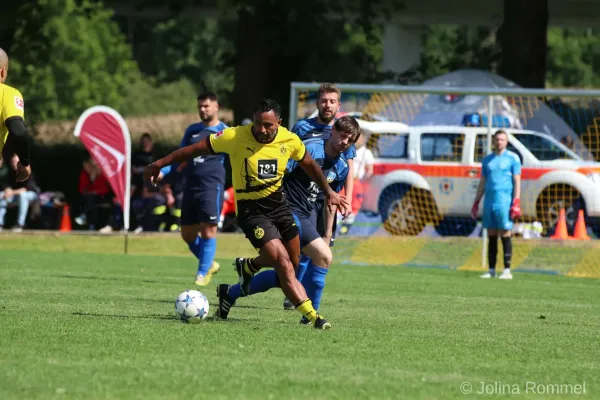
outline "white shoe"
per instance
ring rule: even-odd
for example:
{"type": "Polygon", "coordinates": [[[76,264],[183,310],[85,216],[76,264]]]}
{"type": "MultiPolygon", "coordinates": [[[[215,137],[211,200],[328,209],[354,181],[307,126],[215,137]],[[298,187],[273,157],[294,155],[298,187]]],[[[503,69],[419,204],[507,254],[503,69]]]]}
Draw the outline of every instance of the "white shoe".
{"type": "Polygon", "coordinates": [[[104,227],[99,230],[100,233],[109,233],[113,232],[112,226],[108,225],[104,227]]]}
{"type": "Polygon", "coordinates": [[[502,273],[499,277],[499,279],[512,279],[513,277],[511,272],[510,269],[504,269],[502,273]]]}
{"type": "Polygon", "coordinates": [[[487,279],[494,278],[495,276],[496,275],[489,272],[486,273],[480,276],[480,278],[487,279]]]}

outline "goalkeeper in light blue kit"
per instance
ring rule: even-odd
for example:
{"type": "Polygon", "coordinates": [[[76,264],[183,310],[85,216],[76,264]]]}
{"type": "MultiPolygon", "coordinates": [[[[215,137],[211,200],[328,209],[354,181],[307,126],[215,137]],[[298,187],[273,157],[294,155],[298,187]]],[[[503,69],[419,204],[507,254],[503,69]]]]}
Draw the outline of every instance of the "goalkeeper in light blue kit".
{"type": "Polygon", "coordinates": [[[483,227],[487,229],[489,241],[488,248],[488,256],[489,272],[480,277],[485,278],[492,278],[496,276],[495,270],[498,250],[498,237],[500,237],[503,245],[504,257],[504,269],[499,279],[512,279],[511,267],[512,251],[511,233],[514,219],[521,215],[520,201],[521,163],[517,154],[507,150],[508,140],[508,134],[502,130],[498,130],[493,137],[494,153],[487,155],[482,162],[481,178],[471,213],[472,218],[476,219],[481,199],[484,194],[485,196],[483,211],[483,227]]]}

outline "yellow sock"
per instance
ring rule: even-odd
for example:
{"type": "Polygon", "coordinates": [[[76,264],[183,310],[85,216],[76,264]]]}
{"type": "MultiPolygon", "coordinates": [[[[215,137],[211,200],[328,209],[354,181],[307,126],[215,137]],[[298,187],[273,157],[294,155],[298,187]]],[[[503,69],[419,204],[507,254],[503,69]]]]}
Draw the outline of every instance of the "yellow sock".
{"type": "Polygon", "coordinates": [[[314,324],[319,315],[312,305],[312,301],[310,299],[306,299],[297,306],[296,305],[296,310],[297,310],[305,316],[308,320],[314,324]]]}

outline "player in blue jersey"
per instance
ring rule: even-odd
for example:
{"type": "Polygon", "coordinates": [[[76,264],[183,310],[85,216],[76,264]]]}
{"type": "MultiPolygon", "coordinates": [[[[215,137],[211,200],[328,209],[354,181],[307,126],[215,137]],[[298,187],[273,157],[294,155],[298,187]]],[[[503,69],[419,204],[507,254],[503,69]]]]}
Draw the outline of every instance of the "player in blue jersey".
{"type": "MultiPolygon", "coordinates": [[[[217,272],[220,268],[219,264],[215,262],[217,225],[219,221],[223,200],[226,171],[224,166],[225,156],[221,154],[198,156],[191,161],[183,163],[176,167],[181,172],[185,181],[183,195],[181,211],[181,235],[191,251],[198,259],[198,267],[195,282],[197,286],[205,286],[209,284],[213,274],[217,272]]],[[[217,133],[228,127],[218,119],[218,98],[213,92],[201,93],[197,98],[198,109],[201,122],[190,125],[186,130],[180,146],[185,147],[205,140],[209,135],[217,133]]],[[[162,179],[172,171],[171,165],[161,169],[158,181],[162,179]]]]}
{"type": "MultiPolygon", "coordinates": [[[[303,141],[315,137],[326,140],[330,137],[333,126],[336,120],[336,116],[340,109],[341,103],[341,91],[335,84],[325,83],[318,88],[316,105],[318,112],[318,117],[304,119],[297,122],[292,129],[303,141]]],[[[351,200],[353,193],[354,172],[353,160],[356,155],[356,150],[354,144],[345,151],[345,157],[348,163],[350,171],[344,185],[344,193],[346,198],[351,200]]],[[[325,229],[323,217],[324,203],[324,197],[319,194],[316,204],[318,218],[317,224],[322,235],[325,229]]],[[[309,257],[303,254],[296,274],[300,281],[308,267],[309,261],[309,257]]],[[[285,310],[293,310],[294,306],[286,298],[283,304],[285,310]]],[[[335,222],[336,218],[334,218],[333,234],[329,238],[332,246],[335,239],[335,222]]]]}
{"type": "Polygon", "coordinates": [[[489,241],[488,248],[488,256],[489,272],[480,277],[489,278],[495,277],[495,271],[498,248],[498,237],[500,237],[503,245],[504,255],[504,269],[499,279],[512,279],[511,269],[512,249],[511,234],[514,219],[521,215],[520,202],[521,163],[517,154],[507,150],[508,134],[503,130],[498,130],[493,137],[494,153],[487,155],[482,162],[481,178],[470,216],[476,219],[481,199],[485,194],[483,213],[483,227],[487,229],[489,241]]]}
{"type": "MultiPolygon", "coordinates": [[[[289,160],[283,186],[287,198],[300,231],[300,244],[302,253],[309,257],[310,261],[301,282],[316,311],[318,311],[329,267],[332,260],[332,255],[329,243],[324,240],[317,228],[317,210],[316,203],[319,195],[322,191],[319,187],[294,160],[289,160]]],[[[344,153],[354,144],[360,135],[360,129],[357,121],[352,116],[344,116],[336,121],[329,139],[325,140],[318,137],[305,140],[306,150],[322,170],[332,190],[338,192],[342,189],[350,170],[344,153]]],[[[230,309],[239,297],[260,293],[281,285],[277,274],[273,269],[259,273],[247,283],[232,285],[220,284],[217,290],[219,301],[218,316],[223,319],[227,318],[230,309]]],[[[327,236],[331,237],[331,231],[335,214],[330,212],[328,207],[325,207],[325,226],[330,227],[327,236]]],[[[236,264],[243,264],[245,259],[236,259],[236,264]]],[[[310,324],[309,320],[303,317],[301,323],[310,324]]]]}

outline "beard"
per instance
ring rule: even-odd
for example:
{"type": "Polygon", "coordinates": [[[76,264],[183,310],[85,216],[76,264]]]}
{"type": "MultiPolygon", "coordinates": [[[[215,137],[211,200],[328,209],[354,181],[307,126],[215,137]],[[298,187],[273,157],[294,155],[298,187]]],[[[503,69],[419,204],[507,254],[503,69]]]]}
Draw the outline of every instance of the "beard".
{"type": "Polygon", "coordinates": [[[328,116],[329,115],[325,115],[325,111],[321,112],[322,111],[319,111],[318,116],[320,120],[326,124],[328,124],[335,119],[336,113],[337,115],[337,110],[331,110],[331,114],[328,116]]]}

